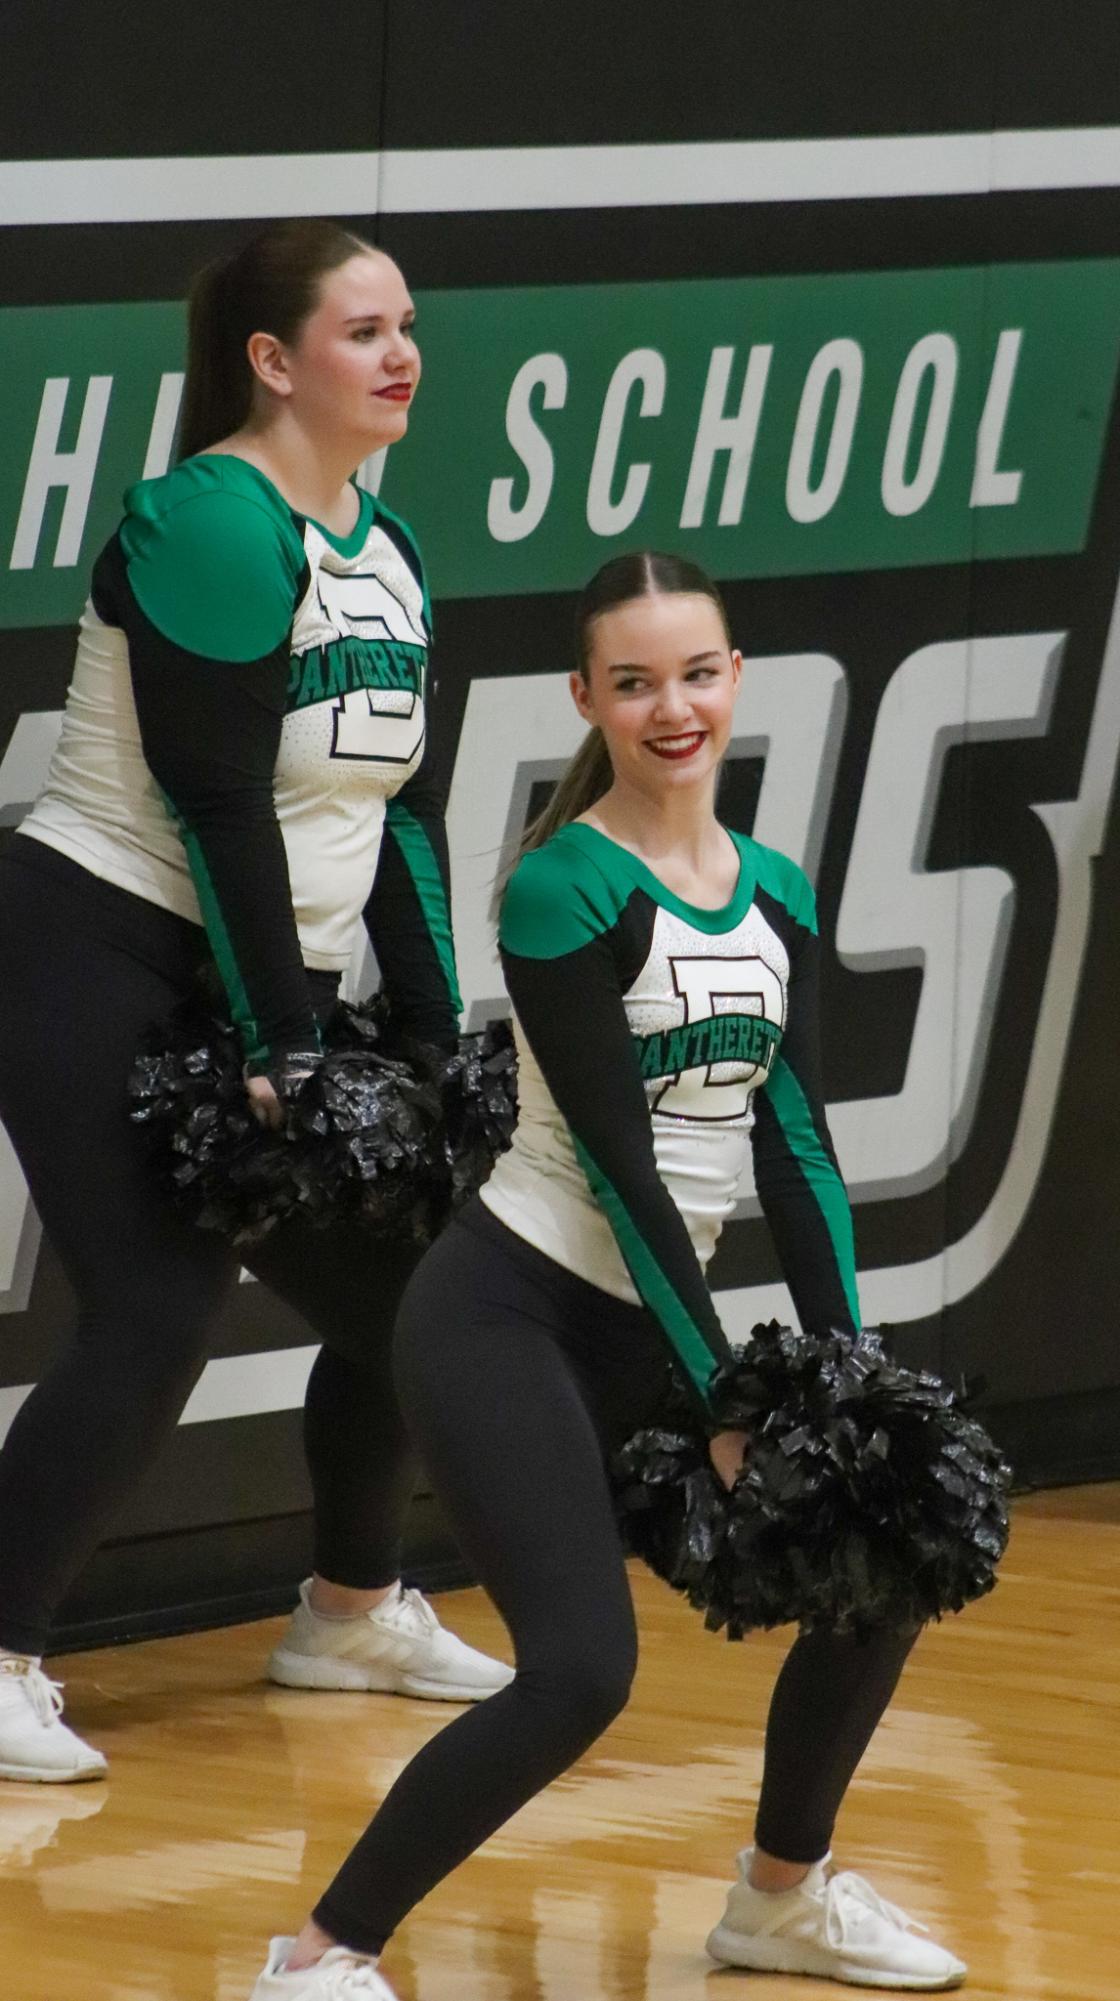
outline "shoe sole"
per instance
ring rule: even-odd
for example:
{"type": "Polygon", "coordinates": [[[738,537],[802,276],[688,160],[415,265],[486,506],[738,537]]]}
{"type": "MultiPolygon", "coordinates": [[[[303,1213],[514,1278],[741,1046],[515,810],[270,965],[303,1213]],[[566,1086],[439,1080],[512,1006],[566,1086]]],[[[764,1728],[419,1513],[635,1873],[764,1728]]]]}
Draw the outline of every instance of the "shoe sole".
{"type": "Polygon", "coordinates": [[[968,1970],[963,1965],[959,1972],[936,1976],[868,1968],[813,1948],[808,1942],[765,1936],[752,1939],[745,1934],[732,1932],[718,1925],[705,1942],[708,1955],[720,1964],[770,1972],[791,1973],[882,1989],[917,1991],[943,1991],[961,1986],[968,1970]]]}
{"type": "Polygon", "coordinates": [[[498,1690],[473,1688],[426,1679],[390,1669],[378,1669],[328,1656],[306,1656],[279,1649],[270,1656],[267,1671],[269,1679],[282,1686],[319,1690],[388,1693],[418,1698],[461,1703],[482,1700],[498,1690]]]}
{"type": "Polygon", "coordinates": [[[45,1783],[58,1783],[63,1784],[82,1783],[107,1777],[107,1765],[103,1763],[68,1771],[51,1768],[0,1763],[0,1779],[45,1783]]]}

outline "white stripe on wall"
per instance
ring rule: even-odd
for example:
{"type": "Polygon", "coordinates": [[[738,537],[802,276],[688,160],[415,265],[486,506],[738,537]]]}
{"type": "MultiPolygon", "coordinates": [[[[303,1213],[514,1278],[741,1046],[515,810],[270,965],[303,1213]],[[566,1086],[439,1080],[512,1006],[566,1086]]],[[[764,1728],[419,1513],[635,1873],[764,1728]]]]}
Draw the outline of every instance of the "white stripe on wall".
{"type": "Polygon", "coordinates": [[[0,162],[0,222],[11,225],[164,222],[191,220],[264,219],[279,216],[376,213],[379,202],[379,154],[372,152],[287,155],[0,162]]]}
{"type": "MultiPolygon", "coordinates": [[[[307,1378],[319,1347],[314,1345],[212,1360],[205,1369],[179,1420],[184,1425],[300,1408],[303,1404],[307,1378]]],[[[0,1389],[0,1445],[33,1385],[27,1384],[0,1389]]]]}
{"type": "Polygon", "coordinates": [[[25,225],[268,218],[277,215],[420,213],[694,205],[956,195],[1120,185],[1120,127],[814,140],[717,142],[589,147],[431,150],[157,159],[0,162],[0,222],[25,225]]]}
{"type": "Polygon", "coordinates": [[[827,200],[848,197],[985,192],[990,184],[991,135],[980,134],[910,138],[684,143],[679,144],[403,153],[386,154],[382,164],[382,207],[388,213],[486,210],[633,207],[827,200]]]}

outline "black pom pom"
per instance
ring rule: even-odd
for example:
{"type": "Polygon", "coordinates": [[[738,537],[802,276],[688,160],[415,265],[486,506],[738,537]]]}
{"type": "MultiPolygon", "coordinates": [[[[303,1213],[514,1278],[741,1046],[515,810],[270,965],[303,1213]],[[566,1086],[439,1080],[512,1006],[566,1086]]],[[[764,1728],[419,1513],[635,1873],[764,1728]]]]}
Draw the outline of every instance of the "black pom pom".
{"type": "Polygon", "coordinates": [[[492,1020],[479,1032],[461,1038],[443,1094],[444,1121],[443,1158],[449,1176],[451,1206],[456,1209],[483,1184],[496,1158],[509,1147],[518,1116],[516,1053],[511,1026],[507,1020],[492,1020]]]}
{"type": "Polygon", "coordinates": [[[663,1426],[635,1434],[613,1465],[620,1519],[628,1546],[705,1614],[707,1625],[738,1639],[746,1630],[789,1623],[861,1635],[879,1628],[913,1628],[990,1591],[1008,1536],[1010,1469],[963,1399],[933,1375],[902,1369],[889,1358],[877,1333],[808,1335],[773,1324],[754,1328],[751,1343],[718,1373],[710,1389],[714,1423],[748,1434],[743,1471],[729,1494],[710,1465],[708,1450],[679,1384],[671,1394],[663,1426]]]}
{"type": "Polygon", "coordinates": [[[516,1060],[509,1024],[494,1021],[449,1051],[392,1038],[386,1005],[378,998],[357,1006],[339,1002],[324,1027],[324,1059],[288,1105],[283,1129],[264,1128],[253,1118],[245,1091],[237,1036],[200,994],[183,1003],[165,1026],[148,1034],[129,1081],[131,1118],[150,1133],[153,1169],[197,1222],[243,1245],[257,1241],[280,1222],[298,1216],[319,1227],[356,1218],[376,1233],[406,1234],[426,1243],[486,1178],[496,1156],[508,1146],[517,1117],[516,1060]]]}

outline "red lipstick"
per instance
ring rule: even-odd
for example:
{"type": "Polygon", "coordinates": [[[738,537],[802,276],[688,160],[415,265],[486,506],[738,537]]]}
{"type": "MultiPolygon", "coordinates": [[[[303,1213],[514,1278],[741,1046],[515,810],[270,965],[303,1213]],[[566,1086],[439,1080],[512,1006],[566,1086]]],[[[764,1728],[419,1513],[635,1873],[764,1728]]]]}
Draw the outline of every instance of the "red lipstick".
{"type": "Polygon", "coordinates": [[[682,761],[694,755],[706,740],[706,732],[694,732],[676,739],[660,740],[648,740],[646,746],[656,755],[668,761],[682,761]]]}

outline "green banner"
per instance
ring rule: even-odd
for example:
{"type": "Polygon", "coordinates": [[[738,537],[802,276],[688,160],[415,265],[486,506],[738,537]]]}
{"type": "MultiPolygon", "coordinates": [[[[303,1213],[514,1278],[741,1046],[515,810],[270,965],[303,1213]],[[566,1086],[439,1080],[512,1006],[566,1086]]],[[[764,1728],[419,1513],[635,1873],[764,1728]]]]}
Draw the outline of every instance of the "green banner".
{"type": "MultiPolygon", "coordinates": [[[[989,268],[424,293],[417,301],[425,375],[407,440],[388,454],[381,494],[418,528],[437,598],[576,588],[609,554],[640,545],[682,550],[723,578],[839,572],[1077,551],[1086,535],[1118,360],[1120,260],[1098,260],[989,268]]],[[[122,488],[166,457],[182,355],[182,308],[166,304],[10,309],[0,314],[0,625],[64,623],[81,609],[90,561],[118,519],[122,488]]]]}

